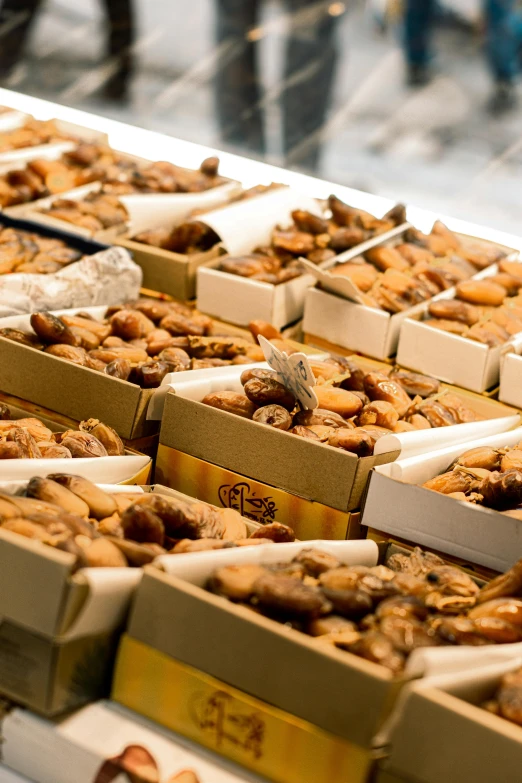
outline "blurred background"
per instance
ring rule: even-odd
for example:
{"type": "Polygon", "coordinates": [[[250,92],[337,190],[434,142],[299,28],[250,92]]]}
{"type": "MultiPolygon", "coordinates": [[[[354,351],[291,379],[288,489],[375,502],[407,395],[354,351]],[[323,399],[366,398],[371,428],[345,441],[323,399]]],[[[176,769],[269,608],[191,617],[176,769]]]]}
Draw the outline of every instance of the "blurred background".
{"type": "MultiPolygon", "coordinates": [[[[522,113],[518,82],[522,56],[522,11],[517,0],[346,0],[340,3],[317,0],[38,0],[3,0],[0,11],[0,74],[2,86],[218,148],[243,154],[516,233],[521,233],[522,113]]],[[[154,159],[154,150],[143,150],[143,156],[154,159]]]]}

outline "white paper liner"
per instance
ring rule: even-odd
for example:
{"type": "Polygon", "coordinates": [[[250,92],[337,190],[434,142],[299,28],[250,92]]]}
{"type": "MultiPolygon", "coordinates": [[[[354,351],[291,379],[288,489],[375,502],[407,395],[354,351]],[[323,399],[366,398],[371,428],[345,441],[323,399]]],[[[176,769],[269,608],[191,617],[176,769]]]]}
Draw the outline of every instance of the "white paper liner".
{"type": "Polygon", "coordinates": [[[222,241],[223,246],[231,256],[238,256],[250,253],[257,247],[270,244],[272,233],[276,226],[288,227],[292,223],[291,212],[297,209],[306,210],[318,216],[322,216],[321,208],[316,200],[289,188],[278,188],[264,194],[234,203],[224,208],[209,212],[193,219],[203,222],[214,230],[222,241]]]}
{"type": "Polygon", "coordinates": [[[30,118],[30,115],[17,110],[11,110],[6,112],[0,113],[0,132],[10,131],[20,127],[30,118]]]}
{"type": "Polygon", "coordinates": [[[55,274],[9,274],[0,276],[0,318],[11,315],[28,313],[38,310],[54,310],[74,307],[80,309],[95,305],[111,305],[138,298],[143,275],[140,267],[133,262],[129,253],[124,248],[111,247],[66,266],[55,274]]]}
{"type": "MultiPolygon", "coordinates": [[[[193,743],[114,703],[107,701],[100,701],[84,707],[61,719],[49,721],[26,710],[15,709],[6,716],[2,725],[3,757],[6,764],[28,776],[37,783],[93,783],[104,761],[119,756],[125,748],[133,745],[144,748],[153,756],[158,768],[158,781],[165,783],[177,777],[182,771],[191,770],[200,783],[239,783],[243,781],[260,782],[260,778],[193,743]]],[[[115,783],[129,782],[130,777],[122,772],[113,779],[115,783]]],[[[146,780],[136,773],[132,780],[146,780]]],[[[0,780],[4,783],[1,770],[0,780]]]]}
{"type": "Polygon", "coordinates": [[[370,540],[352,541],[313,540],[309,541],[298,541],[290,543],[266,544],[256,546],[236,547],[200,552],[187,553],[183,555],[161,555],[154,562],[167,573],[202,588],[216,568],[238,564],[270,564],[292,560],[301,550],[312,548],[320,549],[336,557],[345,565],[360,565],[375,566],[378,560],[378,548],[376,543],[370,540]]]}
{"type": "Polygon", "coordinates": [[[117,483],[128,480],[134,476],[152,461],[148,455],[126,455],[124,456],[112,456],[92,458],[54,459],[21,459],[1,460],[0,465],[0,481],[19,481],[28,480],[34,476],[45,477],[52,473],[69,473],[81,476],[94,482],[117,483]]]}
{"type": "MultiPolygon", "coordinates": [[[[196,193],[171,193],[131,194],[120,196],[119,199],[125,207],[129,216],[127,227],[132,236],[146,230],[167,226],[174,226],[187,219],[194,210],[207,209],[212,209],[226,202],[235,195],[241,193],[241,186],[238,182],[230,181],[211,189],[196,193]]],[[[204,215],[193,219],[205,220],[204,215]]]]}

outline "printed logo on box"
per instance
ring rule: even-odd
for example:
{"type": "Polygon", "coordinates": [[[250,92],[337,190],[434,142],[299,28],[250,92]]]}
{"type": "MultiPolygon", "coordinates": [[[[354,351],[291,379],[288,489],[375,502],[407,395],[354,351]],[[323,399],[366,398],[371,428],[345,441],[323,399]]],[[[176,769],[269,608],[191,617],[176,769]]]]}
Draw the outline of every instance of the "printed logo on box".
{"type": "Polygon", "coordinates": [[[240,482],[234,485],[227,484],[219,486],[218,493],[219,500],[222,506],[236,510],[243,516],[257,522],[261,522],[269,520],[274,520],[278,510],[274,501],[271,496],[256,498],[256,493],[247,482],[240,482]]]}
{"type": "Polygon", "coordinates": [[[257,760],[263,756],[263,745],[266,727],[265,722],[256,711],[244,712],[231,694],[217,689],[210,695],[196,694],[190,706],[190,711],[195,724],[198,729],[213,737],[214,747],[219,748],[228,743],[249,753],[257,760]]]}

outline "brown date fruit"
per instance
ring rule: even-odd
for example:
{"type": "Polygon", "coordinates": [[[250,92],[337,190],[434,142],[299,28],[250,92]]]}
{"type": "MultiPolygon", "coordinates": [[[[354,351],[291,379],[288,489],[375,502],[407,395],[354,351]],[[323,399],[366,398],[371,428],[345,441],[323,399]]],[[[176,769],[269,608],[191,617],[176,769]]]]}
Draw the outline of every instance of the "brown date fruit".
{"type": "Polygon", "coordinates": [[[251,277],[258,274],[262,274],[266,272],[262,257],[252,255],[234,258],[226,258],[221,262],[220,269],[224,272],[245,277],[251,277]]]}
{"type": "Polygon", "coordinates": [[[335,613],[352,620],[360,619],[371,612],[373,607],[373,603],[369,594],[361,590],[353,589],[340,590],[328,588],[323,586],[323,593],[333,606],[335,613]]]}
{"type": "Polygon", "coordinates": [[[297,425],[292,427],[289,431],[292,434],[308,439],[318,442],[320,442],[319,436],[311,429],[305,426],[297,425]]]}
{"type": "Polygon", "coordinates": [[[466,493],[477,488],[480,482],[476,477],[465,471],[456,470],[452,470],[425,482],[422,487],[447,495],[457,492],[462,492],[466,493]]]}
{"type": "Polygon", "coordinates": [[[399,271],[404,271],[410,268],[410,264],[395,248],[387,247],[378,247],[367,251],[365,255],[366,259],[376,266],[382,273],[388,269],[395,269],[399,271]]]}
{"type": "Polygon", "coordinates": [[[245,383],[244,388],[245,393],[249,400],[259,406],[270,404],[275,404],[292,411],[295,406],[295,396],[282,384],[272,378],[255,378],[255,377],[245,383]]]}
{"type": "Polygon", "coordinates": [[[115,430],[102,422],[95,418],[80,422],[79,429],[96,437],[105,448],[109,456],[121,456],[125,454],[125,448],[121,439],[115,430]]]}
{"type": "Polygon", "coordinates": [[[9,431],[7,435],[7,440],[16,443],[21,453],[21,458],[42,458],[36,441],[27,429],[14,426],[9,431]]]}
{"type": "Polygon", "coordinates": [[[295,541],[295,534],[291,528],[278,522],[271,523],[265,524],[257,530],[253,532],[250,538],[255,540],[260,538],[269,539],[277,543],[289,543],[295,541]]]}
{"type": "Polygon", "coordinates": [[[522,471],[515,469],[511,469],[504,473],[493,472],[481,482],[478,491],[483,497],[484,506],[485,505],[498,510],[503,510],[514,508],[522,503],[522,471]]]}
{"type": "Polygon", "coordinates": [[[189,317],[173,312],[163,318],[160,322],[160,328],[167,331],[173,336],[184,336],[189,335],[202,336],[207,333],[207,325],[205,321],[199,321],[195,316],[189,317]]]}
{"type": "Polygon", "coordinates": [[[47,442],[38,442],[38,448],[43,459],[57,459],[72,458],[71,452],[64,446],[51,442],[47,442]]]}
{"type": "Polygon", "coordinates": [[[477,447],[463,453],[456,461],[458,465],[462,465],[463,467],[485,469],[491,471],[496,471],[500,469],[502,457],[503,459],[502,451],[491,447],[477,447]]]}
{"type": "Polygon", "coordinates": [[[276,404],[270,404],[260,408],[254,413],[253,420],[259,423],[271,426],[277,429],[288,430],[292,427],[292,417],[286,408],[276,404]]]}
{"type": "Polygon", "coordinates": [[[218,156],[212,156],[203,160],[200,166],[200,170],[205,176],[212,177],[216,177],[218,173],[219,165],[220,162],[218,156]]]}
{"type": "Polygon", "coordinates": [[[459,321],[446,320],[440,319],[428,319],[423,322],[424,324],[437,329],[461,336],[468,333],[468,329],[467,325],[459,321]]]}
{"type": "Polygon", "coordinates": [[[5,403],[0,403],[0,421],[7,421],[11,420],[11,413],[8,407],[5,403]]]}
{"type": "Polygon", "coordinates": [[[108,375],[123,380],[127,380],[132,370],[132,365],[126,358],[117,358],[105,365],[104,372],[108,375]]]}
{"type": "Polygon", "coordinates": [[[365,237],[364,231],[360,227],[354,226],[352,227],[340,228],[331,234],[330,247],[337,253],[343,252],[363,242],[365,237]]]}
{"type": "Polygon", "coordinates": [[[79,341],[68,326],[57,317],[46,311],[32,313],[30,318],[30,322],[33,329],[37,336],[46,343],[58,343],[73,346],[79,345],[79,341]]]}
{"type": "Polygon", "coordinates": [[[44,349],[46,353],[66,360],[81,366],[86,366],[87,354],[84,348],[71,346],[66,344],[52,344],[44,349]]]}
{"type": "Polygon", "coordinates": [[[338,568],[343,564],[334,556],[322,550],[310,547],[303,549],[294,557],[292,562],[297,563],[303,566],[308,575],[314,577],[318,577],[323,573],[331,569],[338,568]]]}
{"type": "Polygon", "coordinates": [[[161,385],[161,383],[165,377],[171,370],[171,365],[165,362],[159,361],[150,361],[137,366],[135,373],[137,382],[144,388],[155,388],[161,385]]]}
{"type": "Polygon", "coordinates": [[[319,404],[319,408],[328,410],[345,418],[350,418],[358,414],[363,406],[361,399],[351,392],[345,389],[324,385],[314,386],[314,388],[319,404]]]}
{"type": "Polygon", "coordinates": [[[498,306],[502,304],[507,294],[506,289],[496,283],[490,282],[486,279],[481,280],[470,280],[459,282],[456,287],[456,294],[458,298],[466,302],[477,305],[498,306]]]}
{"type": "Polygon", "coordinates": [[[377,400],[366,405],[358,416],[358,424],[361,426],[374,424],[393,430],[399,419],[399,414],[392,404],[381,400],[377,400]]]}
{"type": "Polygon", "coordinates": [[[191,364],[191,360],[187,352],[183,349],[178,347],[171,346],[161,351],[158,357],[160,361],[167,362],[175,365],[178,371],[189,369],[191,364]]]}
{"type": "Polygon", "coordinates": [[[395,408],[401,418],[405,415],[408,409],[411,405],[411,399],[399,383],[386,375],[378,372],[371,372],[366,375],[364,379],[364,390],[371,400],[382,400],[391,403],[395,408]]]}
{"type": "Polygon", "coordinates": [[[329,445],[355,454],[360,457],[370,456],[373,454],[375,439],[369,433],[357,428],[354,429],[340,428],[329,438],[328,443],[329,445]]]}
{"type": "Polygon", "coordinates": [[[324,219],[304,210],[296,209],[291,214],[292,218],[298,230],[315,235],[326,234],[328,233],[328,223],[324,219]]]}
{"type": "Polygon", "coordinates": [[[162,545],[164,540],[165,534],[164,524],[160,517],[151,509],[141,505],[135,504],[125,510],[121,517],[121,522],[125,538],[140,543],[154,543],[162,545]]]}
{"type": "Polygon", "coordinates": [[[23,451],[18,443],[7,441],[0,441],[0,460],[5,459],[19,459],[24,457],[23,451]]]}
{"type": "Polygon", "coordinates": [[[262,566],[257,564],[245,564],[241,565],[232,565],[219,568],[215,571],[208,584],[209,589],[213,592],[226,597],[232,601],[246,601],[250,599],[254,593],[254,586],[257,580],[266,573],[266,569],[262,566]]]}
{"type": "Polygon", "coordinates": [[[351,281],[361,292],[365,293],[369,292],[378,278],[378,273],[373,265],[364,263],[357,263],[351,262],[339,263],[330,270],[332,275],[348,277],[351,281]]]}
{"type": "Polygon", "coordinates": [[[338,428],[347,426],[347,421],[340,415],[331,411],[319,408],[311,410],[299,411],[294,415],[294,423],[305,427],[316,426],[315,425],[338,428]]]}
{"type": "Polygon", "coordinates": [[[154,330],[154,323],[138,310],[127,310],[123,309],[111,316],[110,323],[113,334],[120,337],[125,340],[130,340],[140,338],[154,330]]]}
{"type": "Polygon", "coordinates": [[[455,415],[439,401],[431,399],[426,399],[420,406],[420,410],[422,414],[434,428],[453,425],[459,423],[455,415]]]}
{"type": "Polygon", "coordinates": [[[202,403],[218,409],[224,411],[238,415],[245,418],[252,419],[254,414],[257,409],[256,405],[246,396],[237,392],[227,391],[208,393],[202,400],[202,403]]]}
{"type": "Polygon", "coordinates": [[[437,393],[440,388],[440,382],[435,378],[412,372],[395,369],[389,374],[389,378],[399,383],[406,393],[413,397],[418,396],[425,398],[437,393]]]}
{"type": "Polygon", "coordinates": [[[99,347],[100,342],[97,336],[92,332],[88,330],[78,327],[71,326],[70,328],[72,332],[78,340],[78,345],[88,351],[93,350],[99,347]]]}
{"type": "Polygon", "coordinates": [[[263,369],[253,368],[244,371],[240,377],[241,384],[244,386],[247,382],[255,378],[263,380],[270,379],[277,380],[277,373],[271,370],[263,369]]]}
{"type": "Polygon", "coordinates": [[[36,336],[17,329],[7,327],[0,329],[0,336],[15,342],[40,350],[43,348],[43,343],[39,341],[36,336]]]}
{"type": "Polygon", "coordinates": [[[253,588],[253,596],[256,604],[265,609],[290,616],[312,619],[327,613],[331,609],[331,605],[321,592],[315,588],[303,584],[299,579],[280,574],[266,573],[256,579],[253,588]]]}
{"type": "Polygon", "coordinates": [[[65,433],[61,440],[61,445],[67,447],[74,458],[91,458],[108,456],[106,449],[103,445],[97,438],[90,434],[85,432],[74,432],[70,431],[65,433]]]}
{"type": "Polygon", "coordinates": [[[459,321],[469,326],[471,326],[478,322],[480,318],[480,312],[477,307],[462,301],[455,299],[440,300],[431,303],[428,309],[429,314],[433,317],[439,319],[459,321]]]}

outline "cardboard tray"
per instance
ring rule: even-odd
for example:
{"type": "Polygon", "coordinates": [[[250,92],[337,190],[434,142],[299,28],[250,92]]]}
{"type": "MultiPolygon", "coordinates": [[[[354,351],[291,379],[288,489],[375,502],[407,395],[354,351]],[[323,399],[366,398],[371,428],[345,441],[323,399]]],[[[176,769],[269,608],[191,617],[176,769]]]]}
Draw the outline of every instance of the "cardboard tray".
{"type": "Polygon", "coordinates": [[[522,526],[518,520],[487,508],[456,500],[445,495],[423,488],[421,484],[446,470],[458,456],[469,449],[483,445],[496,447],[511,446],[522,440],[522,430],[521,426],[515,430],[443,449],[435,452],[376,468],[371,476],[363,510],[362,524],[401,539],[434,549],[472,563],[502,572],[511,567],[522,555],[522,526]]]}
{"type": "MultiPolygon", "coordinates": [[[[260,546],[232,561],[224,549],[225,558],[192,556],[189,572],[168,574],[148,568],[136,597],[126,637],[122,643],[113,686],[113,699],[234,759],[277,781],[326,781],[334,769],[342,769],[348,780],[346,755],[348,751],[352,781],[365,780],[373,734],[386,715],[404,680],[394,678],[381,667],[337,650],[323,649],[308,637],[207,592],[199,586],[219,564],[242,561],[263,562],[291,558],[299,548],[310,544],[281,544],[276,547],[260,546]],[[218,741],[202,725],[198,713],[213,715],[209,708],[219,694],[224,696],[227,714],[254,715],[266,726],[266,752],[257,757],[239,742],[218,741]],[[318,749],[317,732],[329,734],[322,738],[321,750],[326,753],[325,743],[334,736],[337,741],[333,758],[331,747],[319,770],[312,754],[308,753],[309,770],[303,763],[303,742],[290,741],[288,723],[305,720],[309,744],[318,749]],[[285,748],[274,746],[274,718],[278,718],[279,737],[289,737],[285,748]],[[292,748],[293,763],[283,757],[292,748]],[[156,690],[162,681],[163,696],[156,690]],[[292,676],[287,675],[291,664],[292,676]]],[[[377,547],[371,542],[320,542],[323,547],[347,563],[377,562],[377,547]]],[[[242,735],[240,723],[235,732],[242,735]]]]}
{"type": "MultiPolygon", "coordinates": [[[[420,320],[430,302],[445,298],[452,298],[456,289],[451,288],[438,294],[431,299],[407,310],[393,315],[385,311],[357,303],[332,292],[315,287],[307,289],[303,325],[304,331],[331,343],[363,353],[377,359],[385,360],[396,353],[401,332],[407,319],[420,320]]],[[[400,234],[396,234],[392,240],[385,236],[378,238],[373,247],[384,245],[394,246],[401,240],[406,228],[402,228],[400,234]]],[[[518,251],[499,245],[511,257],[518,256],[518,251]]],[[[346,253],[343,260],[349,260],[361,254],[356,247],[348,259],[346,253]]],[[[464,241],[470,238],[465,235],[457,234],[464,241]]],[[[479,240],[488,245],[493,244],[484,240],[479,240]]],[[[442,378],[454,383],[450,378],[442,378]]],[[[328,268],[334,265],[328,262],[328,268]]]]}
{"type": "MultiPolygon", "coordinates": [[[[243,781],[262,782],[242,770],[192,743],[157,726],[134,713],[108,701],[99,701],[59,720],[51,721],[40,718],[27,711],[14,707],[5,715],[2,725],[4,763],[28,776],[36,783],[102,783],[110,779],[118,782],[131,779],[137,783],[147,780],[159,783],[238,783],[243,781]],[[123,772],[116,762],[126,749],[142,750],[154,763],[151,770],[142,766],[142,775],[123,772]],[[153,768],[156,774],[153,778],[147,775],[153,768]]],[[[6,772],[0,766],[0,780],[4,783],[16,783],[21,779],[6,772]]],[[[128,750],[128,764],[132,759],[132,752],[128,750]]]]}
{"type": "MultiPolygon", "coordinates": [[[[142,454],[132,448],[126,448],[124,457],[107,457],[76,459],[23,459],[6,461],[3,465],[0,474],[0,481],[15,480],[28,480],[34,476],[45,476],[54,472],[73,472],[95,482],[129,485],[149,483],[152,467],[151,456],[142,454]]],[[[57,421],[52,412],[29,406],[24,402],[20,408],[15,398],[10,398],[0,393],[0,401],[8,404],[13,420],[29,417],[35,417],[41,420],[45,426],[53,432],[62,432],[70,428],[69,423],[57,421]]],[[[78,427],[72,422],[74,428],[78,427]]]]}
{"type": "MultiPolygon", "coordinates": [[[[407,319],[403,322],[397,352],[397,362],[405,367],[434,376],[444,381],[481,393],[493,387],[498,386],[500,369],[503,355],[517,345],[522,344],[522,334],[513,335],[505,344],[493,348],[470,339],[441,330],[424,323],[421,315],[421,320],[407,319]]],[[[494,265],[474,276],[474,279],[485,279],[498,273],[498,266],[494,265]]],[[[454,299],[454,288],[440,295],[440,299],[454,299]]],[[[427,304],[422,315],[429,317],[427,304]]]]}
{"type": "Polygon", "coordinates": [[[447,783],[451,781],[472,781],[476,783],[490,783],[494,781],[515,781],[519,779],[522,760],[522,728],[481,708],[480,704],[493,697],[502,676],[508,672],[518,670],[522,665],[522,658],[516,658],[510,661],[482,667],[471,674],[448,675],[413,684],[406,689],[400,703],[400,711],[394,723],[390,737],[390,756],[381,767],[391,778],[377,777],[377,783],[396,780],[414,781],[418,783],[447,783]]]}
{"type": "MultiPolygon", "coordinates": [[[[60,644],[84,637],[109,633],[118,629],[124,621],[131,597],[142,576],[142,568],[85,568],[74,571],[75,557],[69,553],[40,544],[17,534],[0,529],[0,618],[60,644]]],[[[175,497],[189,503],[195,503],[195,499],[156,484],[151,488],[151,492],[175,497]]],[[[143,492],[143,488],[122,486],[112,487],[101,485],[111,492],[143,492]]],[[[165,555],[160,560],[163,567],[182,555],[165,555]]],[[[245,520],[249,534],[261,526],[250,520],[245,520]]]]}
{"type": "MultiPolygon", "coordinates": [[[[374,466],[393,461],[401,454],[420,454],[435,448],[441,448],[457,439],[461,443],[474,437],[479,432],[485,436],[517,426],[519,419],[516,411],[498,407],[498,403],[467,394],[466,402],[481,414],[492,417],[489,421],[387,436],[377,441],[375,454],[370,457],[359,458],[353,454],[295,436],[202,404],[200,400],[209,392],[226,389],[241,391],[240,369],[236,372],[226,367],[223,373],[213,373],[212,378],[187,374],[186,382],[176,379],[175,390],[167,393],[160,435],[159,464],[165,447],[201,460],[248,478],[343,512],[356,510],[360,505],[370,471],[374,466]]],[[[169,484],[169,476],[163,471],[162,480],[169,484]]],[[[375,370],[375,365],[369,362],[368,367],[375,370]]]]}

